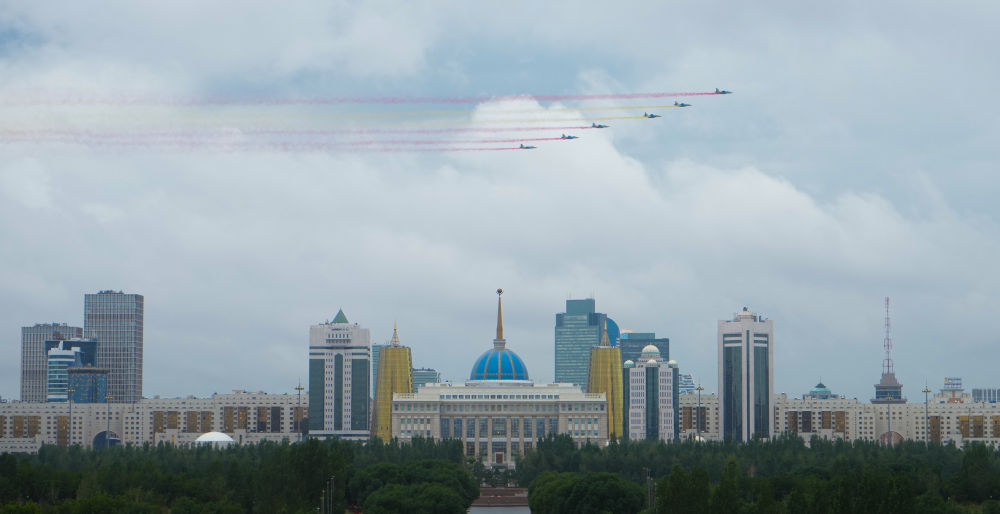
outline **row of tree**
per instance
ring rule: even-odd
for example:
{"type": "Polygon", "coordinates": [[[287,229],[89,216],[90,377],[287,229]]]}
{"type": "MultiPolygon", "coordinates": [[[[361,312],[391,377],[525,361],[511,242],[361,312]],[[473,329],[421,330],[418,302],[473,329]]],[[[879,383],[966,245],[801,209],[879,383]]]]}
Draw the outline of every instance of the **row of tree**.
{"type": "Polygon", "coordinates": [[[109,448],[97,451],[44,445],[37,455],[0,454],[0,512],[175,512],[261,512],[274,513],[315,512],[320,503],[320,494],[331,491],[333,511],[342,512],[349,506],[364,506],[367,512],[398,512],[395,503],[401,498],[426,507],[405,510],[417,512],[464,512],[479,493],[478,482],[466,465],[460,442],[419,440],[403,445],[374,440],[364,444],[338,440],[311,440],[296,444],[265,443],[218,449],[206,447],[184,448],[169,445],[109,448]]]}
{"type": "Polygon", "coordinates": [[[601,512],[638,512],[608,507],[593,511],[592,505],[634,505],[635,490],[622,487],[589,488],[586,502],[577,502],[580,484],[591,483],[593,477],[616,476],[655,491],[655,506],[645,500],[642,504],[661,512],[705,513],[712,512],[813,512],[817,513],[896,512],[1000,512],[1000,453],[994,448],[975,443],[963,449],[914,441],[892,446],[863,442],[812,440],[808,447],[798,436],[790,435],[770,441],[757,441],[745,444],[642,441],[619,441],[602,448],[590,444],[578,449],[568,436],[552,436],[543,440],[519,462],[516,475],[521,484],[529,483],[529,501],[535,513],[601,512]]]}

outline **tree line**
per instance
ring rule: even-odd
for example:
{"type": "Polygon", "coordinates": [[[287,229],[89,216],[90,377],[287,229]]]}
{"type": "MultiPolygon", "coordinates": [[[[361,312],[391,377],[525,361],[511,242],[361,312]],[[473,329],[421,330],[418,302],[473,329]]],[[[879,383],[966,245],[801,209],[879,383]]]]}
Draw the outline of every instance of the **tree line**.
{"type": "Polygon", "coordinates": [[[664,513],[744,512],[749,513],[902,513],[917,512],[1000,513],[1000,451],[977,442],[960,449],[953,446],[910,441],[891,446],[875,443],[813,439],[808,446],[795,434],[773,439],[746,443],[708,442],[617,441],[603,447],[588,444],[578,449],[568,436],[550,436],[538,442],[536,449],[520,460],[515,475],[521,484],[530,484],[529,499],[533,513],[604,512],[637,512],[643,509],[664,513]],[[605,477],[602,488],[582,486],[596,476],[605,477]],[[640,489],[609,481],[607,476],[619,477],[640,489]],[[641,508],[634,508],[636,498],[641,498],[641,508]]]}
{"type": "Polygon", "coordinates": [[[333,490],[333,512],[342,512],[351,505],[372,513],[397,512],[401,499],[406,499],[408,512],[464,512],[479,493],[478,482],[466,464],[459,441],[416,440],[408,444],[373,440],[364,444],[340,440],[310,440],[295,444],[267,442],[216,449],[204,446],[185,448],[162,444],[87,450],[77,447],[43,446],[37,455],[0,454],[0,514],[48,512],[63,513],[131,512],[140,513],[240,513],[245,512],[290,513],[316,512],[323,492],[333,490]]]}

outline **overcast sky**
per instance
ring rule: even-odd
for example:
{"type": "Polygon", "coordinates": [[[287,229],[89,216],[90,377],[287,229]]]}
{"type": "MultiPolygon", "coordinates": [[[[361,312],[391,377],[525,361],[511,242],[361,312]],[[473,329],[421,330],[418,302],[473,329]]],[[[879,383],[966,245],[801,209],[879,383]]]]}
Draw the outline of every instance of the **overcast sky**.
{"type": "MultiPolygon", "coordinates": [[[[620,326],[671,338],[671,359],[716,391],[716,325],[745,305],[775,321],[775,389],[799,396],[821,379],[835,392],[868,400],[881,373],[884,297],[891,295],[897,375],[911,401],[922,400],[923,383],[939,389],[944,376],[961,376],[967,387],[1000,387],[1000,302],[998,177],[1000,5],[995,2],[671,3],[507,2],[493,11],[479,3],[219,2],[111,2],[8,2],[0,4],[0,129],[83,126],[74,107],[21,102],[26,97],[286,98],[359,96],[470,96],[732,90],[735,95],[687,99],[694,107],[668,110],[661,119],[624,121],[528,152],[438,153],[307,152],[119,147],[0,140],[0,397],[19,397],[20,327],[46,321],[82,325],[83,294],[109,288],[145,295],[145,395],[204,395],[238,389],[286,392],[307,378],[308,326],[332,318],[341,307],[349,319],[371,328],[373,343],[386,342],[396,321],[417,366],[438,368],[446,379],[461,380],[494,337],[496,287],[505,289],[505,336],[537,382],[553,379],[553,320],[568,298],[592,297],[620,326]]],[[[87,111],[91,121],[114,129],[132,121],[112,104],[87,111]]],[[[187,107],[167,104],[155,109],[165,119],[184,119],[187,107]]],[[[521,100],[519,106],[542,110],[576,105],[521,100]]]]}

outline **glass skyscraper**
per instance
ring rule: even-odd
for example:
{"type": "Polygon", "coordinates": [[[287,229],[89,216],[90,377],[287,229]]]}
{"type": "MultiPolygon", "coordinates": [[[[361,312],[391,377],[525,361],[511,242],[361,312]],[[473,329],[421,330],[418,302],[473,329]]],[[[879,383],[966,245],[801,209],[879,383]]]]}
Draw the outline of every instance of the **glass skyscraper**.
{"type": "Polygon", "coordinates": [[[143,343],[144,299],[142,295],[105,290],[98,293],[85,295],[84,334],[87,339],[97,339],[97,366],[108,370],[107,383],[107,393],[112,396],[111,403],[137,403],[142,397],[143,373],[143,343]]]}
{"type": "Polygon", "coordinates": [[[723,439],[746,441],[756,438],[768,438],[771,434],[771,425],[774,410],[773,397],[773,321],[765,320],[745,307],[730,321],[718,321],[718,337],[720,412],[723,439]]]}
{"type": "Polygon", "coordinates": [[[621,349],[622,364],[629,359],[637,363],[642,350],[648,345],[652,345],[657,348],[662,359],[666,361],[670,359],[669,354],[669,338],[657,338],[654,332],[631,332],[626,329],[620,336],[618,345],[621,349]]]}
{"type": "Polygon", "coordinates": [[[36,324],[30,327],[22,327],[21,332],[22,345],[21,364],[21,402],[45,402],[47,389],[47,349],[44,342],[79,338],[83,336],[83,328],[70,326],[64,323],[60,324],[36,324]]]}
{"type": "Polygon", "coordinates": [[[619,331],[617,324],[603,313],[596,312],[595,299],[566,300],[566,313],[556,313],[554,358],[555,364],[555,383],[570,383],[585,388],[588,382],[590,350],[600,344],[605,332],[612,346],[617,346],[619,331]]]}

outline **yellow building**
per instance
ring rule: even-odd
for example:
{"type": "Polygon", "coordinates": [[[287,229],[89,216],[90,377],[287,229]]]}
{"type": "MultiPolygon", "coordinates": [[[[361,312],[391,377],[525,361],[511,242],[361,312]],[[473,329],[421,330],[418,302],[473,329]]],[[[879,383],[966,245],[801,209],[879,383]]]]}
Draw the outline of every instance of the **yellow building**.
{"type": "Polygon", "coordinates": [[[392,423],[391,414],[393,393],[413,393],[411,348],[400,345],[396,326],[390,344],[381,350],[379,359],[375,398],[375,419],[373,435],[386,442],[392,437],[392,423]]]}
{"type": "Polygon", "coordinates": [[[608,437],[620,438],[624,435],[623,424],[623,374],[620,348],[610,346],[606,329],[600,345],[591,349],[587,393],[603,393],[607,396],[608,410],[608,437]]]}

